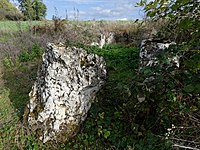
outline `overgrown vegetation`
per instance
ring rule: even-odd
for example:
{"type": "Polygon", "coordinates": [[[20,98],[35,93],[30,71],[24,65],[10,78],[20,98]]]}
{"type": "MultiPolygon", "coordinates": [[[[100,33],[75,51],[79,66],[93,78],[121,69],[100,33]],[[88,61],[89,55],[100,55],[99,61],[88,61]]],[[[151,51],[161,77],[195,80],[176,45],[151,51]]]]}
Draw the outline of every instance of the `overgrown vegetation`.
{"type": "MultiPolygon", "coordinates": [[[[92,47],[84,47],[89,51],[104,56],[107,62],[108,66],[109,75],[108,79],[107,84],[98,97],[97,101],[92,108],[86,121],[81,131],[77,137],[68,143],[62,145],[62,149],[86,149],[84,148],[100,149],[104,147],[110,148],[110,146],[117,148],[127,148],[127,144],[132,146],[133,142],[136,137],[137,133],[135,135],[129,134],[127,135],[128,126],[126,125],[128,120],[122,116],[125,111],[121,106],[127,102],[126,94],[130,94],[130,85],[131,77],[134,76],[134,71],[137,67],[138,55],[138,49],[125,47],[120,45],[114,45],[112,46],[108,46],[103,49],[92,47]],[[133,65],[129,65],[131,61],[133,65]],[[127,128],[127,129],[123,131],[123,128],[127,128]],[[132,140],[130,136],[134,138],[132,140]]],[[[10,91],[9,97],[12,101],[13,105],[17,110],[18,117],[22,119],[23,110],[26,103],[29,99],[28,94],[34,81],[36,77],[37,66],[39,62],[38,56],[41,56],[42,49],[35,45],[30,53],[24,51],[17,57],[17,61],[13,62],[9,58],[4,59],[4,63],[6,66],[7,70],[5,73],[6,86],[10,91]],[[25,88],[24,85],[28,85],[25,88]]],[[[34,145],[39,145],[34,138],[32,142],[29,138],[27,142],[32,145],[24,144],[26,143],[21,143],[22,148],[34,148],[34,145]]],[[[25,133],[20,135],[18,143],[22,142],[20,138],[27,138],[27,135],[25,133]]],[[[13,132],[18,132],[18,128],[14,128],[10,134],[14,134],[13,132]]],[[[56,150],[60,147],[57,145],[53,145],[56,150]]],[[[20,148],[17,143],[13,143],[16,147],[20,148]]],[[[5,139],[11,135],[5,135],[4,133],[5,139]]],[[[2,132],[6,129],[2,128],[2,132]]]]}
{"type": "Polygon", "coordinates": [[[189,46],[194,46],[193,48],[199,49],[200,22],[199,24],[200,17],[199,19],[200,11],[199,12],[200,7],[200,2],[197,0],[182,0],[184,1],[178,0],[173,1],[163,0],[156,0],[149,3],[145,3],[147,2],[145,0],[141,0],[140,5],[146,7],[143,9],[147,12],[147,17],[156,21],[160,20],[167,20],[168,22],[167,26],[164,27],[160,32],[159,37],[167,38],[173,40],[174,40],[180,44],[182,43],[180,42],[190,42],[186,44],[189,46]]]}
{"type": "Polygon", "coordinates": [[[43,20],[45,18],[47,9],[45,4],[40,0],[18,0],[20,9],[24,16],[24,20],[43,20]]]}
{"type": "Polygon", "coordinates": [[[164,132],[167,136],[167,138],[171,140],[173,148],[200,149],[200,129],[199,131],[200,124],[199,120],[200,116],[200,101],[199,97],[200,89],[200,79],[199,74],[200,68],[199,57],[200,59],[199,41],[199,11],[200,3],[197,1],[192,1],[188,0],[182,1],[177,0],[175,1],[170,1],[156,0],[147,4],[145,1],[141,1],[140,5],[143,5],[148,17],[156,21],[161,20],[166,20],[167,24],[161,28],[161,29],[158,33],[157,38],[163,38],[168,39],[177,43],[176,47],[171,47],[159,56],[159,64],[155,67],[146,67],[139,74],[137,81],[140,83],[150,76],[154,76],[155,80],[151,84],[143,82],[143,87],[137,91],[142,91],[147,98],[146,103],[142,104],[145,109],[140,111],[138,115],[144,114],[146,116],[143,120],[144,126],[155,134],[160,135],[164,132]],[[169,63],[169,58],[172,56],[180,56],[180,67],[166,67],[169,63]],[[153,85],[155,90],[151,92],[147,90],[153,85]],[[193,120],[195,117],[196,121],[193,120]]]}
{"type": "Polygon", "coordinates": [[[199,3],[196,1],[175,1],[171,2],[160,0],[156,0],[147,4],[142,2],[149,18],[155,20],[155,22],[150,21],[136,23],[132,22],[75,22],[65,21],[57,19],[52,23],[47,22],[43,25],[39,24],[31,27],[27,30],[21,30],[11,35],[4,34],[0,38],[1,49],[5,51],[6,56],[4,60],[5,69],[4,74],[4,78],[6,82],[4,89],[0,91],[0,149],[120,149],[157,150],[183,148],[200,149],[200,100],[199,95],[200,91],[199,62],[200,55],[199,48],[199,17],[198,13],[199,3]],[[104,57],[107,64],[108,77],[105,87],[99,92],[95,103],[93,104],[86,120],[82,126],[78,135],[73,139],[66,143],[52,143],[44,145],[33,136],[21,123],[24,107],[29,99],[28,94],[36,78],[37,67],[40,63],[41,56],[45,48],[46,42],[64,42],[69,46],[81,47],[92,53],[95,53],[104,57]],[[153,37],[153,33],[157,38],[175,41],[177,45],[171,47],[159,56],[159,64],[155,67],[146,67],[139,71],[138,69],[139,59],[139,45],[142,39],[153,37]],[[88,46],[92,42],[96,41],[102,32],[116,32],[117,44],[107,45],[102,48],[88,46]],[[169,67],[169,62],[168,57],[173,56],[180,56],[180,67],[173,66],[169,67]],[[141,93],[147,98],[141,104],[136,97],[141,93]],[[155,78],[152,83],[144,83],[144,80],[150,76],[154,76],[155,78]],[[157,34],[151,32],[152,28],[156,28],[157,34]],[[153,85],[153,92],[148,90],[153,85]],[[8,39],[12,37],[11,41],[8,39]]]}
{"type": "Polygon", "coordinates": [[[22,15],[16,7],[9,2],[9,0],[0,0],[0,20],[20,20],[22,17],[22,15]]]}

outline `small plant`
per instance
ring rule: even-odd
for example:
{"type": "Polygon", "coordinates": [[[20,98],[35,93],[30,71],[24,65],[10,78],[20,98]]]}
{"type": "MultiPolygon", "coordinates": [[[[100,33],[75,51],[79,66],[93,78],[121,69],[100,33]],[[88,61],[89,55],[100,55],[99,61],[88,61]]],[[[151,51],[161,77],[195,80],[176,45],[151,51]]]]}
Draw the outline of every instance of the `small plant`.
{"type": "Polygon", "coordinates": [[[35,59],[37,59],[41,57],[44,51],[43,48],[41,48],[38,44],[34,44],[32,47],[32,50],[30,51],[25,50],[21,52],[21,54],[19,56],[19,61],[24,62],[31,61],[35,59]]]}
{"type": "Polygon", "coordinates": [[[3,63],[6,68],[12,68],[14,66],[13,59],[12,61],[11,57],[8,56],[3,59],[3,63]]]}

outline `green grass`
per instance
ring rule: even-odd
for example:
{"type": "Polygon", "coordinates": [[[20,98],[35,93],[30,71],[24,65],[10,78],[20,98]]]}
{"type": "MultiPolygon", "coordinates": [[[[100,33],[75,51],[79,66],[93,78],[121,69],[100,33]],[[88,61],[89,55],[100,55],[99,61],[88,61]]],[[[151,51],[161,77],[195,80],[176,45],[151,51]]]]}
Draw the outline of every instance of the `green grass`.
{"type": "Polygon", "coordinates": [[[8,123],[12,121],[13,121],[13,114],[15,114],[15,110],[9,98],[10,90],[6,89],[2,89],[0,92],[0,127],[3,127],[6,122],[8,123]]]}
{"type": "Polygon", "coordinates": [[[44,23],[44,21],[0,21],[0,31],[3,32],[16,32],[20,30],[25,31],[23,30],[28,30],[29,28],[30,27],[34,25],[36,25],[44,23]]]}
{"type": "Polygon", "coordinates": [[[38,150],[39,147],[42,148],[50,149],[44,146],[35,139],[22,124],[20,121],[20,120],[17,109],[14,106],[10,96],[11,94],[11,90],[5,88],[0,91],[0,150],[22,150],[27,149],[34,150],[38,150]]]}
{"type": "Polygon", "coordinates": [[[10,137],[10,132],[12,132],[13,125],[14,127],[17,122],[18,118],[15,112],[15,109],[12,104],[9,98],[10,90],[6,89],[2,89],[0,92],[0,149],[4,149],[5,148],[10,144],[9,141],[11,139],[8,139],[13,137],[10,137]]]}

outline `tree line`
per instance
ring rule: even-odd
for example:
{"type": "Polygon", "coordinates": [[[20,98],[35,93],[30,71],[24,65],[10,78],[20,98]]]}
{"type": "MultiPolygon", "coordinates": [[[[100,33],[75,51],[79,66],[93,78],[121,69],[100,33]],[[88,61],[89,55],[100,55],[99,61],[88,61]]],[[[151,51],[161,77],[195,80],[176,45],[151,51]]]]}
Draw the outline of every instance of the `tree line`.
{"type": "Polygon", "coordinates": [[[44,4],[42,0],[18,0],[19,4],[20,4],[19,7],[24,16],[24,20],[43,20],[45,18],[47,9],[46,5],[44,4]]]}

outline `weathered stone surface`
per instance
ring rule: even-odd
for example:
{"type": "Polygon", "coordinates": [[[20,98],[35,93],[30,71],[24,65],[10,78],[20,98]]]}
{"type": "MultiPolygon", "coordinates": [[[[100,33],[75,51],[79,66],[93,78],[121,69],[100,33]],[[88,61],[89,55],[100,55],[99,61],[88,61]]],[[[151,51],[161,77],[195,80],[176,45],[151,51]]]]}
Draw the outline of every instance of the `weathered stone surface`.
{"type": "MultiPolygon", "coordinates": [[[[144,74],[143,69],[146,67],[155,68],[159,65],[160,65],[159,62],[158,56],[164,54],[163,52],[169,48],[171,46],[177,44],[174,42],[170,42],[161,40],[149,39],[147,40],[143,40],[141,44],[140,54],[139,75],[139,76],[143,76],[144,74]]],[[[155,88],[155,86],[153,83],[153,82],[156,78],[157,75],[156,72],[152,72],[150,76],[147,76],[143,82],[139,85],[143,90],[139,91],[141,92],[137,95],[137,98],[140,103],[144,101],[146,99],[143,89],[149,92],[154,92],[155,88]]],[[[173,54],[169,57],[167,57],[168,61],[168,65],[167,66],[159,66],[166,69],[170,67],[179,67],[179,56],[173,55],[173,54]]]]}
{"type": "MultiPolygon", "coordinates": [[[[159,54],[161,54],[164,50],[168,49],[170,45],[174,45],[177,43],[173,42],[167,42],[166,40],[166,42],[159,40],[149,39],[147,40],[143,40],[141,44],[140,55],[139,53],[140,57],[140,66],[141,68],[145,66],[149,66],[151,67],[157,65],[158,61],[158,58],[157,58],[159,54]]],[[[179,67],[179,63],[178,58],[177,56],[173,56],[172,58],[168,58],[172,63],[175,62],[177,66],[178,67],[179,67]]]]}
{"type": "Polygon", "coordinates": [[[101,34],[100,38],[99,47],[102,48],[103,48],[103,47],[106,43],[106,35],[105,34],[101,34]]]}
{"type": "Polygon", "coordinates": [[[48,141],[57,141],[61,142],[65,141],[74,136],[77,132],[81,123],[85,120],[88,110],[90,109],[91,103],[94,99],[96,94],[100,89],[104,83],[106,75],[105,62],[102,57],[100,57],[94,54],[89,54],[84,50],[80,48],[74,48],[66,47],[62,44],[56,45],[49,43],[47,46],[46,52],[43,56],[42,64],[38,71],[38,75],[37,80],[32,88],[32,90],[29,95],[30,95],[30,101],[27,106],[24,116],[24,122],[44,143],[48,141]]]}
{"type": "Polygon", "coordinates": [[[108,32],[104,33],[103,35],[103,32],[100,36],[99,42],[93,42],[92,41],[91,46],[99,46],[99,48],[103,48],[104,45],[111,44],[115,43],[115,33],[111,32],[108,32]]]}

